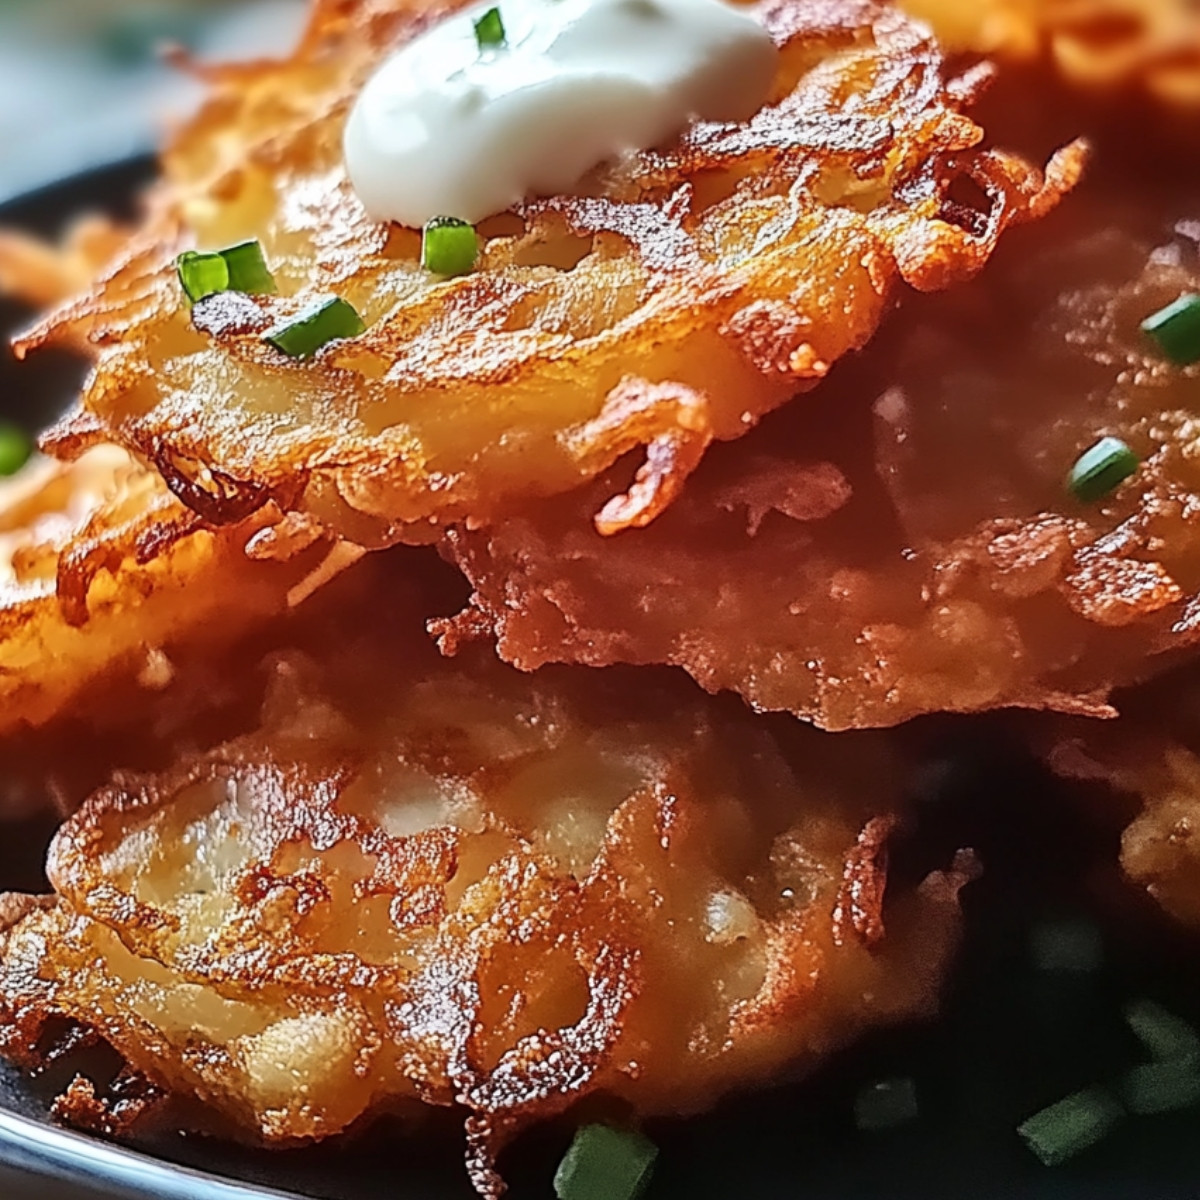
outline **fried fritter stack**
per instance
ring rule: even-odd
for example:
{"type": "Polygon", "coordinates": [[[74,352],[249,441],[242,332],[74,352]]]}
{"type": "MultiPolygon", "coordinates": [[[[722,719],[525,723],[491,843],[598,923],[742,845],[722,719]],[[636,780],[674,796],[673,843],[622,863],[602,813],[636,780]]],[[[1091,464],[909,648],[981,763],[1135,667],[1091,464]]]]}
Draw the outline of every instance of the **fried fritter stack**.
{"type": "Polygon", "coordinates": [[[638,535],[602,540],[585,522],[598,497],[622,483],[621,467],[557,506],[526,504],[492,528],[452,530],[443,547],[474,585],[471,604],[460,618],[437,626],[449,651],[471,637],[495,637],[502,657],[528,671],[546,662],[668,662],[684,667],[708,690],[735,689],[757,708],[792,712],[831,730],[892,725],[923,713],[1017,706],[1110,715],[1109,689],[1146,675],[1194,645],[1200,600],[1200,475],[1196,463],[1194,402],[1200,371],[1172,366],[1139,328],[1145,317],[1200,286],[1193,183],[1186,177],[1132,195],[1099,182],[1012,246],[970,287],[907,304],[861,358],[835,373],[811,402],[772,416],[738,445],[715,449],[676,506],[638,535]],[[1072,497],[1064,480],[1077,456],[1103,436],[1120,437],[1142,461],[1138,473],[1098,503],[1072,497]]]}
{"type": "MultiPolygon", "coordinates": [[[[366,217],[340,162],[348,106],[380,56],[452,7],[403,0],[319,0],[298,51],[280,63],[204,69],[213,94],[200,116],[174,139],[140,225],[108,265],[18,343],[22,352],[62,340],[94,359],[82,408],[44,440],[43,461],[0,498],[11,579],[0,596],[3,728],[89,720],[118,681],[144,695],[110,719],[144,729],[170,766],[119,771],[66,820],[50,854],[51,898],[8,897],[0,937],[0,1012],[6,1053],[33,1067],[73,1044],[102,1039],[125,1063],[115,1088],[80,1076],[59,1103],[65,1118],[108,1133],[125,1133],[166,1094],[196,1127],[271,1144],[311,1141],[407,1101],[466,1110],[476,1187],[498,1194],[495,1154],[527,1122],[610,1093],[642,1113],[691,1111],[730,1089],[816,1059],[871,1025],[930,1012],[958,934],[957,892],[976,869],[969,853],[922,880],[888,879],[888,845],[907,829],[913,764],[894,733],[841,732],[836,737],[749,710],[780,710],[832,731],[892,725],[929,713],[1015,706],[1112,715],[1109,693],[1192,648],[1200,619],[1196,422],[1189,411],[1200,371],[1165,362],[1140,331],[1149,314],[1200,284],[1195,169],[1149,170],[1127,186],[1120,138],[1098,119],[1095,174],[1081,185],[1087,151],[1068,141],[1043,172],[972,119],[992,69],[967,57],[948,65],[928,27],[875,0],[773,0],[756,9],[781,49],[781,69],[770,104],[744,126],[696,125],[675,143],[597,168],[576,194],[533,200],[483,223],[475,273],[448,282],[424,274],[417,233],[366,217]],[[175,256],[190,249],[260,241],[279,295],[220,294],[188,305],[175,274],[175,256]],[[263,330],[320,295],[351,300],[370,326],[367,333],[290,361],[262,340],[263,330]],[[1101,435],[1122,438],[1140,467],[1115,492],[1085,504],[1063,477],[1101,435]],[[215,677],[241,704],[202,722],[203,694],[215,677]],[[430,542],[470,583],[470,596],[439,575],[430,542]],[[148,715],[169,702],[169,736],[148,715]]],[[[996,4],[973,25],[931,9],[954,49],[1036,56],[1043,31],[1062,60],[1062,9],[996,4]]],[[[66,289],[118,235],[90,225],[59,256],[15,238],[0,239],[0,281],[43,299],[66,289]]],[[[1124,72],[1163,86],[1159,39],[1124,72]]]]}
{"type": "Polygon", "coordinates": [[[1080,177],[1084,151],[1073,145],[1055,156],[1045,176],[1017,156],[979,146],[985,134],[965,113],[986,78],[980,71],[950,79],[929,31],[875,0],[773,0],[758,11],[781,51],[773,99],[745,126],[697,124],[675,145],[630,156],[584,180],[577,195],[551,197],[482,223],[479,267],[466,278],[432,284],[420,265],[417,232],[371,222],[354,194],[342,163],[342,125],[356,93],[385,52],[439,14],[423,4],[317,3],[307,38],[283,63],[213,73],[213,98],[164,157],[166,179],[139,234],[89,294],[69,302],[19,345],[23,351],[56,338],[95,346],[98,364],[84,400],[108,436],[135,450],[200,514],[217,525],[239,520],[270,502],[319,529],[365,546],[434,540],[448,525],[489,523],[513,499],[564,493],[637,451],[642,460],[632,485],[598,501],[596,525],[606,535],[648,524],[674,500],[712,442],[738,439],[767,412],[819,382],[842,356],[868,342],[903,282],[923,290],[940,289],[978,273],[1009,226],[1044,215],[1080,177]],[[178,285],[173,262],[181,251],[259,238],[281,289],[278,297],[214,297],[192,311],[178,285]],[[331,291],[354,304],[371,329],[298,364],[263,343],[263,331],[331,291]]]}
{"type": "Polygon", "coordinates": [[[929,1012],[958,930],[957,888],[969,877],[969,863],[884,900],[888,838],[904,817],[904,763],[880,734],[830,740],[812,731],[796,745],[804,775],[796,777],[770,735],[736,704],[707,705],[685,680],[671,674],[554,672],[530,679],[479,656],[452,667],[425,640],[396,561],[356,573],[320,600],[264,664],[271,686],[256,730],[157,777],[120,775],[65,823],[49,856],[56,900],[29,904],[0,944],[0,982],[10,1051],[27,1060],[61,1019],[85,1024],[119,1051],[132,1071],[210,1106],[209,1125],[283,1144],[327,1136],[404,1098],[464,1106],[471,1113],[472,1170],[480,1190],[494,1192],[493,1155],[511,1131],[600,1089],[646,1112],[691,1112],[735,1084],[767,1078],[782,1063],[820,1056],[867,1026],[929,1012]],[[380,617],[379,596],[388,594],[392,617],[380,617]]]}

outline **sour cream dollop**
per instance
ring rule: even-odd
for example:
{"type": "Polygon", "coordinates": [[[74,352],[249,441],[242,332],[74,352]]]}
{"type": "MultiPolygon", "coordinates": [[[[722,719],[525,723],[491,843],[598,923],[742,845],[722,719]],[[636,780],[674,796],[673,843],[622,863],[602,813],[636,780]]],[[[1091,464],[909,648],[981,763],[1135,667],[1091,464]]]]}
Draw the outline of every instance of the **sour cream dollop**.
{"type": "Polygon", "coordinates": [[[623,153],[651,148],[678,134],[691,119],[732,123],[749,119],[768,98],[777,65],[777,49],[761,23],[721,0],[501,0],[499,7],[507,35],[505,46],[480,50],[473,24],[495,4],[486,1],[449,17],[409,43],[383,63],[359,95],[345,131],[345,159],[353,185],[372,218],[418,227],[437,216],[453,216],[474,224],[528,196],[569,192],[593,166],[623,153]]]}

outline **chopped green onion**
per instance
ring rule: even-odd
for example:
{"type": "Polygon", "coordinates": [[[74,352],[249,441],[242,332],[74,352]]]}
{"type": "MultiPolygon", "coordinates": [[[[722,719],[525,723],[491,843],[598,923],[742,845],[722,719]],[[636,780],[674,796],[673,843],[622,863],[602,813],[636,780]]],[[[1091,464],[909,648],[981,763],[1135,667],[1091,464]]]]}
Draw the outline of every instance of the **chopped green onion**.
{"type": "Polygon", "coordinates": [[[274,278],[267,264],[261,243],[256,240],[249,240],[219,252],[228,269],[228,290],[254,295],[275,293],[278,289],[274,278]]]}
{"type": "Polygon", "coordinates": [[[557,1170],[554,1180],[554,1189],[559,1200],[636,1200],[648,1185],[658,1152],[653,1143],[637,1133],[595,1124],[580,1128],[557,1170]]]}
{"type": "Polygon", "coordinates": [[[1139,461],[1137,457],[1123,441],[1113,437],[1104,437],[1080,456],[1070,471],[1066,485],[1069,491],[1080,501],[1089,502],[1103,498],[1138,469],[1139,461]]]}
{"type": "Polygon", "coordinates": [[[1186,366],[1200,361],[1200,295],[1187,294],[1145,320],[1141,329],[1154,340],[1167,358],[1176,365],[1186,366]]]}
{"type": "Polygon", "coordinates": [[[1125,1074],[1121,1086],[1122,1097],[1130,1112],[1140,1115],[1151,1115],[1187,1108],[1200,1103],[1200,1067],[1194,1060],[1180,1059],[1171,1061],[1159,1061],[1137,1065],[1125,1074]]]}
{"type": "Polygon", "coordinates": [[[1103,963],[1103,944],[1101,932],[1095,924],[1081,917],[1042,921],[1033,929],[1030,939],[1030,953],[1037,970],[1052,972],[1095,973],[1103,963]]]}
{"type": "Polygon", "coordinates": [[[914,1081],[907,1077],[876,1082],[862,1089],[856,1098],[854,1108],[856,1127],[861,1131],[873,1132],[893,1128],[916,1119],[920,1113],[914,1081]]]}
{"type": "Polygon", "coordinates": [[[492,7],[483,14],[473,25],[478,46],[480,50],[491,49],[504,45],[506,41],[506,32],[501,14],[498,7],[492,7]]]}
{"type": "Polygon", "coordinates": [[[434,274],[450,277],[468,274],[474,266],[478,255],[478,244],[474,228],[466,222],[450,217],[436,217],[426,225],[423,232],[422,263],[424,268],[434,274]]]}
{"type": "Polygon", "coordinates": [[[331,298],[313,304],[294,317],[276,326],[264,335],[264,340],[285,354],[298,359],[309,358],[330,342],[340,339],[356,337],[365,332],[366,326],[357,312],[348,302],[339,298],[331,298]]]}
{"type": "Polygon", "coordinates": [[[27,433],[19,426],[6,422],[0,422],[0,476],[8,477],[15,474],[27,463],[33,451],[33,444],[27,433]]]}
{"type": "Polygon", "coordinates": [[[196,303],[212,295],[228,290],[229,280],[228,266],[220,253],[203,253],[189,251],[179,256],[176,264],[181,285],[189,300],[196,303]]]}
{"type": "Polygon", "coordinates": [[[1045,1166],[1058,1166],[1096,1144],[1109,1134],[1125,1115],[1121,1104],[1108,1092],[1100,1088],[1091,1088],[1074,1094],[1038,1112],[1019,1126],[1018,1133],[1045,1166]]]}
{"type": "Polygon", "coordinates": [[[277,290],[275,281],[267,265],[261,244],[256,240],[250,240],[221,251],[208,253],[189,251],[180,255],[176,264],[181,284],[188,298],[195,303],[220,292],[233,291],[249,294],[271,294],[277,290]]]}
{"type": "Polygon", "coordinates": [[[1200,1064],[1200,1036],[1192,1025],[1151,1000],[1143,999],[1130,1004],[1125,1011],[1126,1021],[1152,1058],[1159,1061],[1185,1061],[1200,1064]]]}

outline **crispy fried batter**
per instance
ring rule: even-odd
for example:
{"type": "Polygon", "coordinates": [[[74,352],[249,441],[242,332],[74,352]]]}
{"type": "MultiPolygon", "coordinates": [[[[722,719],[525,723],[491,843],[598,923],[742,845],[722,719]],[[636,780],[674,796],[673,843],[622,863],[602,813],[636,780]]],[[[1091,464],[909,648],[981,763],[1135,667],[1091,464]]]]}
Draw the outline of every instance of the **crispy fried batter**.
{"type": "MultiPolygon", "coordinates": [[[[287,609],[289,592],[318,565],[313,553],[274,563],[252,562],[244,552],[262,520],[212,533],[170,493],[157,476],[134,463],[126,452],[108,444],[86,449],[70,464],[37,457],[18,476],[0,483],[0,733],[42,724],[62,714],[88,686],[113,675],[137,676],[151,692],[165,687],[171,676],[170,653],[182,643],[219,644],[287,609]]],[[[60,440],[69,441],[69,421],[60,430],[60,440]]]]}
{"type": "Polygon", "coordinates": [[[1032,62],[1044,56],[1051,59],[1067,80],[1087,88],[1110,89],[1138,85],[1171,104],[1190,109],[1200,106],[1200,11],[1191,0],[900,0],[901,8],[930,23],[948,51],[970,51],[1012,61],[1032,62]]]}
{"type": "Polygon", "coordinates": [[[436,523],[489,520],[505,498],[567,491],[641,447],[646,465],[629,492],[599,496],[592,516],[605,534],[649,523],[668,505],[711,441],[738,438],[764,413],[823,378],[832,363],[870,338],[902,279],[918,289],[939,289],[978,272],[1008,225],[1043,215],[1079,177],[1084,151],[1075,145],[1055,157],[1045,177],[1017,157],[978,148],[983,132],[961,111],[983,84],[985,72],[946,84],[938,49],[923,29],[876,0],[772,0],[758,11],[783,50],[774,99],[749,125],[697,125],[675,144],[596,171],[578,194],[539,200],[483,223],[482,263],[470,277],[437,283],[419,268],[417,233],[370,222],[344,176],[340,134],[352,98],[382,54],[447,12],[446,6],[393,0],[319,0],[301,48],[285,62],[209,71],[213,98],[165,155],[166,182],[145,226],[93,292],[67,305],[20,344],[25,350],[56,337],[88,340],[100,358],[86,401],[118,441],[154,463],[177,493],[212,523],[240,518],[270,499],[361,545],[433,539],[436,523]],[[170,264],[184,247],[226,244],[245,237],[261,238],[281,284],[281,297],[211,301],[190,313],[170,264]],[[271,321],[332,290],[355,303],[373,328],[362,338],[332,345],[311,362],[289,361],[260,340],[271,321]],[[960,186],[983,192],[986,202],[966,223],[951,195],[960,186]],[[191,485],[203,466],[226,483],[216,499],[191,485]]]}
{"type": "Polygon", "coordinates": [[[683,665],[707,690],[733,688],[760,709],[788,710],[831,729],[896,723],[926,711],[974,711],[1008,704],[1108,715],[1107,690],[1149,672],[1196,642],[1200,618],[1200,482],[1195,405],[1200,370],[1170,367],[1140,331],[1140,321],[1186,291],[1200,291],[1195,173],[1167,164],[1165,180],[1093,187],[1040,226],[1015,235],[982,278],[952,294],[911,303],[860,360],[839,369],[810,404],[774,415],[739,444],[715,449],[674,507],[649,530],[603,541],[581,519],[629,476],[627,464],[566,501],[528,506],[490,531],[452,531],[445,552],[466,571],[476,591],[470,612],[437,628],[451,651],[462,638],[495,633],[504,658],[527,670],[549,661],[683,665]],[[1069,498],[1064,479],[1078,454],[1106,434],[1122,437],[1144,461],[1139,473],[1106,500],[1086,506],[1069,498]]]}
{"type": "MultiPolygon", "coordinates": [[[[465,674],[436,658],[415,621],[399,629],[380,617],[381,590],[402,607],[403,581],[367,573],[363,600],[308,628],[302,649],[272,659],[273,685],[259,730],[158,777],[124,776],[92,798],[58,835],[49,863],[58,898],[37,904],[9,899],[0,955],[7,1052],[36,1062],[62,1017],[95,1030],[155,1085],[200,1098],[225,1126],[272,1145],[322,1138],[407,1098],[468,1109],[472,1176],[481,1193],[497,1193],[493,1154],[517,1127],[603,1089],[649,1112],[695,1111],[728,1088],[825,1054],[865,1027],[928,1011],[958,928],[957,894],[970,864],[883,897],[887,842],[905,776],[893,743],[874,734],[835,739],[795,728],[798,781],[769,734],[738,706],[707,701],[673,674],[550,671],[532,680],[482,659],[465,674]]],[[[85,1087],[78,1100],[93,1120],[98,1093],[85,1087]]]]}

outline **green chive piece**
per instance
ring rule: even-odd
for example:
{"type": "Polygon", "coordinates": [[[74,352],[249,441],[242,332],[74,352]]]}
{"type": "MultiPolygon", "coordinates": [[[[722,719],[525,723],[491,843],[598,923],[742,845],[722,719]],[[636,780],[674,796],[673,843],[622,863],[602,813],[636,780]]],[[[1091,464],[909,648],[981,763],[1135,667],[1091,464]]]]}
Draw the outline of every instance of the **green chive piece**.
{"type": "Polygon", "coordinates": [[[872,1132],[890,1129],[914,1120],[919,1116],[919,1107],[914,1080],[910,1078],[898,1078],[875,1082],[862,1089],[857,1096],[854,1105],[855,1125],[861,1131],[872,1132]]]}
{"type": "Polygon", "coordinates": [[[582,1127],[578,1130],[554,1177],[554,1189],[559,1200],[636,1200],[648,1186],[658,1152],[653,1143],[638,1133],[595,1124],[582,1127]]]}
{"type": "Polygon", "coordinates": [[[229,267],[220,253],[203,253],[189,251],[180,255],[176,264],[181,285],[189,300],[194,303],[229,289],[229,267]]]}
{"type": "Polygon", "coordinates": [[[1123,1118],[1124,1110],[1115,1097],[1102,1088],[1090,1088],[1071,1095],[1035,1114],[1018,1127],[1018,1133],[1045,1166],[1058,1166],[1103,1140],[1123,1118]]]}
{"type": "Polygon", "coordinates": [[[1138,469],[1139,459],[1122,440],[1112,437],[1104,437],[1081,455],[1072,468],[1066,482],[1067,489],[1080,501],[1091,502],[1105,497],[1138,469]]]}
{"type": "Polygon", "coordinates": [[[478,46],[480,50],[492,49],[504,45],[506,41],[506,33],[499,7],[492,7],[483,14],[473,25],[478,46]]]}
{"type": "Polygon", "coordinates": [[[234,291],[249,294],[274,294],[277,290],[276,282],[267,265],[261,242],[249,240],[223,250],[212,253],[191,251],[180,254],[176,264],[181,284],[190,301],[196,303],[212,295],[228,291],[234,291]]]}
{"type": "Polygon", "coordinates": [[[267,264],[262,244],[256,240],[249,240],[219,252],[228,270],[228,290],[254,295],[275,294],[278,290],[276,282],[267,264]]]}
{"type": "Polygon", "coordinates": [[[1192,1025],[1150,999],[1141,999],[1127,1006],[1125,1012],[1126,1022],[1154,1060],[1164,1062],[1185,1062],[1200,1065],[1200,1035],[1192,1025]]]}
{"type": "Polygon", "coordinates": [[[1100,969],[1104,955],[1102,934],[1095,924],[1083,918],[1065,918],[1044,921],[1035,926],[1030,936],[1030,952],[1032,960],[1038,970],[1049,972],[1094,973],[1100,969]]]}
{"type": "Polygon", "coordinates": [[[1148,318],[1142,323],[1142,330],[1156,342],[1167,359],[1178,366],[1186,366],[1200,361],[1200,295],[1187,294],[1148,318]]]}
{"type": "Polygon", "coordinates": [[[1194,1060],[1181,1059],[1170,1061],[1157,1061],[1136,1066],[1126,1073],[1121,1082],[1121,1095],[1129,1111],[1138,1115],[1152,1115],[1187,1108],[1200,1103],[1200,1068],[1194,1060]]]}
{"type": "Polygon", "coordinates": [[[474,266],[478,255],[478,243],[474,228],[466,222],[450,217],[436,217],[423,228],[422,266],[433,274],[449,277],[464,275],[470,272],[474,266]]]}
{"type": "Polygon", "coordinates": [[[33,443],[28,434],[17,425],[7,422],[0,422],[0,476],[6,477],[14,475],[26,464],[33,452],[33,443]]]}
{"type": "Polygon", "coordinates": [[[313,356],[326,345],[335,340],[356,337],[365,332],[366,326],[352,305],[340,298],[331,298],[312,304],[294,317],[276,326],[265,334],[263,340],[292,358],[305,359],[313,356]]]}

